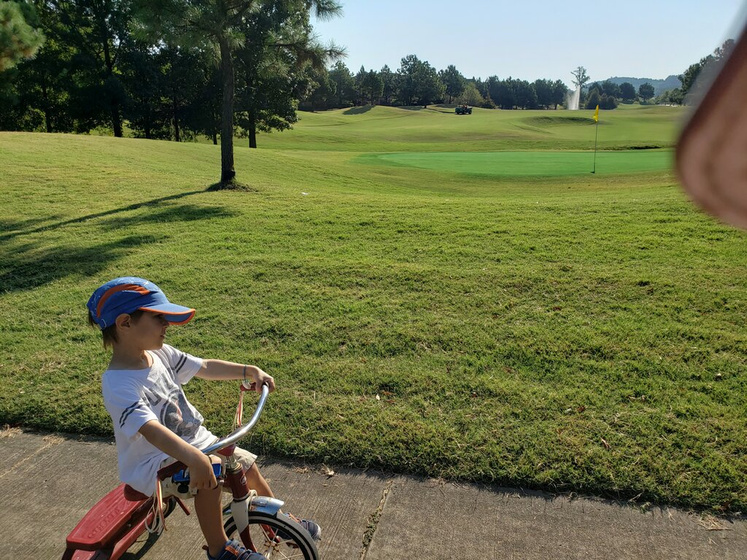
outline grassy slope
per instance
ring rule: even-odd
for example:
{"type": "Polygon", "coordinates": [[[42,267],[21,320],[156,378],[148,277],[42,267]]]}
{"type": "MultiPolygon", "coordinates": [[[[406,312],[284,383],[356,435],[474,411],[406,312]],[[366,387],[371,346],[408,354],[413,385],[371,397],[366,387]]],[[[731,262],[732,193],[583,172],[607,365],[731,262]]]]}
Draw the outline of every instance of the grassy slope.
{"type": "MultiPolygon", "coordinates": [[[[139,274],[156,280],[173,299],[199,309],[193,324],[170,330],[170,341],[197,354],[258,363],[277,377],[280,387],[249,445],[260,452],[455,478],[595,493],[703,507],[738,509],[746,505],[747,435],[744,234],[718,224],[691,208],[668,171],[603,178],[591,176],[526,179],[487,178],[403,167],[360,165],[357,152],[292,150],[292,141],[309,142],[302,125],[278,149],[237,150],[237,168],[253,192],[204,192],[215,176],[219,150],[213,146],[56,135],[0,134],[0,158],[3,168],[0,321],[0,421],[42,428],[108,434],[110,422],[100,402],[98,378],[106,360],[95,333],[84,326],[84,302],[97,284],[119,274],[139,274]]],[[[217,431],[228,429],[235,388],[195,381],[187,390],[217,431]]],[[[392,127],[386,118],[377,129],[372,122],[365,142],[384,148],[392,127]]],[[[460,149],[448,141],[440,149],[460,149]]],[[[475,149],[494,145],[490,138],[475,149]]]]}
{"type": "MultiPolygon", "coordinates": [[[[593,111],[509,111],[474,109],[472,115],[454,115],[453,110],[436,107],[425,109],[411,109],[384,107],[374,107],[301,114],[301,120],[292,133],[262,135],[259,140],[260,148],[312,149],[375,152],[466,151],[554,150],[562,149],[586,150],[594,148],[594,130],[593,111]]],[[[620,149],[642,147],[673,147],[678,120],[682,114],[681,108],[665,107],[626,107],[619,110],[600,112],[598,147],[602,149],[620,149]]]]}

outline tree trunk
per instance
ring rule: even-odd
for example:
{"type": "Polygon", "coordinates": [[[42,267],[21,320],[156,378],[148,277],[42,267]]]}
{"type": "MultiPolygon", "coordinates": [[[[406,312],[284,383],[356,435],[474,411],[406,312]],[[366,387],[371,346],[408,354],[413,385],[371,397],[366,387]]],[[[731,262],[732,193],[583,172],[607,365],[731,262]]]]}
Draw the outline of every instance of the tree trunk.
{"type": "Polygon", "coordinates": [[[111,106],[112,122],[113,126],[114,136],[119,138],[123,137],[123,128],[122,121],[120,113],[119,103],[114,99],[111,106]]]}
{"type": "Polygon", "coordinates": [[[43,106],[43,110],[45,118],[46,129],[47,133],[53,132],[52,121],[50,107],[50,103],[48,97],[48,92],[46,84],[46,76],[42,76],[42,96],[44,101],[43,106]]]}
{"type": "Polygon", "coordinates": [[[151,139],[151,127],[152,129],[151,123],[152,119],[151,118],[151,113],[150,106],[146,104],[146,113],[144,122],[143,127],[146,140],[147,139],[151,139]]]}
{"type": "MultiPolygon", "coordinates": [[[[114,62],[113,62],[109,46],[108,35],[108,31],[104,23],[101,26],[101,38],[103,43],[103,47],[106,70],[107,80],[113,79],[114,74],[113,70],[114,62]]],[[[123,137],[123,128],[119,101],[115,98],[110,99],[110,109],[113,131],[115,137],[123,137]]]]}
{"type": "Polygon", "coordinates": [[[234,93],[234,71],[230,48],[226,37],[219,37],[221,57],[221,69],[223,90],[221,132],[221,183],[232,183],[235,177],[233,145],[233,115],[234,93]]]}
{"type": "Polygon", "coordinates": [[[175,142],[180,142],[181,141],[180,137],[180,133],[179,122],[177,111],[177,105],[176,94],[172,98],[173,123],[174,128],[175,142]]]}
{"type": "Polygon", "coordinates": [[[256,130],[256,119],[254,111],[249,111],[248,115],[248,119],[249,147],[257,149],[256,130]]]}

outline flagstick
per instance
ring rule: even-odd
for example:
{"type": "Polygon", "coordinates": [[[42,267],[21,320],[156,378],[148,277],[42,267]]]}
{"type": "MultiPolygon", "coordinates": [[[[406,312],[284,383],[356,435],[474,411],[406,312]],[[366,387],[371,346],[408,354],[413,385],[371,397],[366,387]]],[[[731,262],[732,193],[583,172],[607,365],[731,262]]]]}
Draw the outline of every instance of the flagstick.
{"type": "Polygon", "coordinates": [[[597,118],[595,129],[595,142],[593,170],[593,171],[590,173],[595,174],[595,168],[596,156],[597,148],[598,128],[598,120],[597,118]]]}

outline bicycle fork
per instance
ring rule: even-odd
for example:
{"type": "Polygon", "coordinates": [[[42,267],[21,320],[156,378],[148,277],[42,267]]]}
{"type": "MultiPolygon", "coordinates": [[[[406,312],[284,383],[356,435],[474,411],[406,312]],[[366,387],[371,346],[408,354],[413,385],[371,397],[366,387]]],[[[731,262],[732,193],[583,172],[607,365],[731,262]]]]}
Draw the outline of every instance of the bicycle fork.
{"type": "Polygon", "coordinates": [[[258,511],[276,517],[284,503],[283,501],[275,498],[257,495],[256,491],[249,488],[244,470],[237,461],[228,461],[226,467],[225,482],[231,490],[233,498],[230,511],[236,525],[237,532],[240,536],[242,542],[252,550],[257,550],[252,542],[248,528],[248,517],[249,511],[258,511]]]}

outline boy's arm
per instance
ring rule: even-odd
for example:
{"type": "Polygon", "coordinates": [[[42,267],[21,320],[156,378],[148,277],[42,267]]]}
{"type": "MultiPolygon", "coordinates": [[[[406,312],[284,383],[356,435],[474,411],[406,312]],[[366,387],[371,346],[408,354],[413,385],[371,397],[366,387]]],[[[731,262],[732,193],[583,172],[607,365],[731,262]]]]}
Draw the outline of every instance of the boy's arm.
{"type": "Polygon", "coordinates": [[[182,462],[190,469],[190,486],[197,489],[209,489],[217,487],[217,483],[209,457],[193,446],[187,443],[156,420],[152,420],[145,423],[138,431],[150,443],[168,455],[182,462]]]}
{"type": "Polygon", "coordinates": [[[274,378],[256,366],[250,365],[245,365],[221,360],[209,359],[204,360],[200,369],[195,375],[200,378],[211,380],[242,380],[253,381],[256,385],[256,389],[259,393],[263,384],[267,384],[271,392],[275,389],[274,378]]]}

